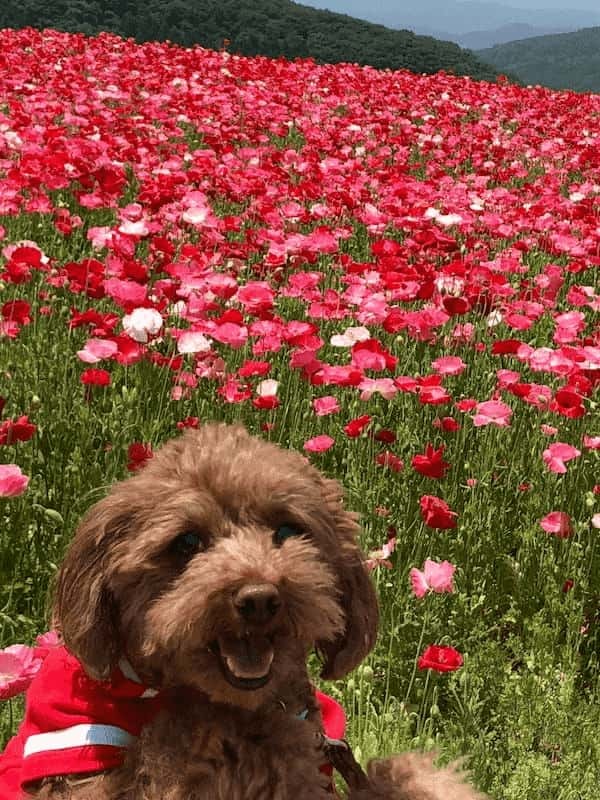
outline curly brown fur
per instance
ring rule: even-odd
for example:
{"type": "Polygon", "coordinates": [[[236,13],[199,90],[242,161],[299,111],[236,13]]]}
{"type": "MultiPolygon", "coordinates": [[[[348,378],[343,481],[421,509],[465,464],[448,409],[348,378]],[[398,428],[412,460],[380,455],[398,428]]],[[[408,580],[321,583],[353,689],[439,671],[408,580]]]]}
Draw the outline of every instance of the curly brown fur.
{"type": "MultiPolygon", "coordinates": [[[[307,654],[314,648],[324,657],[323,676],[339,679],[360,663],[374,645],[377,628],[377,601],[357,544],[356,517],[343,509],[340,485],[325,478],[300,455],[253,437],[240,427],[209,425],[167,443],[140,473],[119,484],[83,518],[57,578],[54,615],[65,642],[91,676],[105,680],[124,656],[147,685],[160,690],[167,699],[164,708],[128,752],[123,767],[91,779],[68,775],[37,787],[37,800],[330,800],[328,781],[318,769],[323,760],[320,715],[306,669],[307,654]],[[273,533],[283,524],[297,534],[280,542],[273,533]],[[200,544],[197,553],[188,549],[189,539],[200,544]],[[308,719],[296,716],[307,708],[308,719]]],[[[409,770],[393,759],[371,764],[371,790],[349,793],[352,800],[389,797],[398,800],[475,800],[478,796],[456,779],[438,771],[439,789],[425,793],[430,766],[409,770]],[[449,794],[453,779],[464,793],[449,794]]]]}

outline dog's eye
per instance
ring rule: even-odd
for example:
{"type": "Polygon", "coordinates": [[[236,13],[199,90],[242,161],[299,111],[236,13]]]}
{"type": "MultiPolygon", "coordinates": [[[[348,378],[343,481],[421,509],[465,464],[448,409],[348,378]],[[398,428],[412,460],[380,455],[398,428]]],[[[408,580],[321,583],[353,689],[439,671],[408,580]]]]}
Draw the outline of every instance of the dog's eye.
{"type": "Polygon", "coordinates": [[[301,536],[304,532],[298,527],[291,524],[283,524],[276,529],[274,535],[274,540],[276,544],[280,545],[288,539],[294,537],[301,536]]]}
{"type": "Polygon", "coordinates": [[[170,547],[171,552],[179,558],[189,560],[193,555],[205,549],[205,544],[201,535],[196,531],[190,530],[182,533],[173,540],[170,547]]]}

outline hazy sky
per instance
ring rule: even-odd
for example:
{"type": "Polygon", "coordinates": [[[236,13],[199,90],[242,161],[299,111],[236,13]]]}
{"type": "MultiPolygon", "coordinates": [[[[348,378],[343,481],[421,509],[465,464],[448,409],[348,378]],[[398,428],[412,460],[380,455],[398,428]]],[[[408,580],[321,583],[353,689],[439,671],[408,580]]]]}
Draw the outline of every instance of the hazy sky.
{"type": "MultiPolygon", "coordinates": [[[[398,12],[404,9],[412,11],[415,7],[415,0],[313,0],[295,0],[303,4],[327,8],[342,13],[357,13],[355,9],[362,8],[366,11],[398,12]]],[[[478,0],[481,4],[492,3],[515,8],[536,9],[554,9],[566,10],[579,9],[600,12],[600,0],[478,0]]]]}

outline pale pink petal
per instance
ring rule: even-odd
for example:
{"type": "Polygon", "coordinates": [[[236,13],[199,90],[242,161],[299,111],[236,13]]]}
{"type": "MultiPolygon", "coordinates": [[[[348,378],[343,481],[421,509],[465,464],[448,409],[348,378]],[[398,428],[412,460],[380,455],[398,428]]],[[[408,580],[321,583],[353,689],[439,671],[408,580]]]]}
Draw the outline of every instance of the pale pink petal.
{"type": "Polygon", "coordinates": [[[325,397],[315,398],[312,402],[313,408],[317,416],[325,416],[333,413],[337,413],[340,409],[339,401],[333,396],[323,396],[325,397]]]}
{"type": "Polygon", "coordinates": [[[511,408],[506,404],[501,401],[493,400],[478,403],[475,408],[475,414],[473,418],[473,424],[477,427],[493,424],[499,427],[508,427],[513,413],[511,408]]]}
{"type": "Polygon", "coordinates": [[[5,465],[0,465],[0,497],[4,497],[8,498],[17,496],[23,493],[27,488],[29,481],[29,477],[23,474],[20,468],[14,464],[7,464],[5,465]]]}
{"type": "Polygon", "coordinates": [[[410,571],[409,576],[413,592],[416,597],[420,599],[426,595],[430,588],[424,573],[416,568],[412,568],[410,571]]]}
{"type": "Polygon", "coordinates": [[[116,342],[102,339],[89,339],[82,350],[77,351],[77,355],[82,362],[93,364],[102,360],[112,358],[118,351],[118,346],[116,342]]]}
{"type": "Polygon", "coordinates": [[[448,561],[444,561],[440,563],[427,559],[424,565],[424,571],[425,577],[432,590],[437,593],[448,592],[453,592],[453,577],[455,570],[455,566],[448,561]]]}

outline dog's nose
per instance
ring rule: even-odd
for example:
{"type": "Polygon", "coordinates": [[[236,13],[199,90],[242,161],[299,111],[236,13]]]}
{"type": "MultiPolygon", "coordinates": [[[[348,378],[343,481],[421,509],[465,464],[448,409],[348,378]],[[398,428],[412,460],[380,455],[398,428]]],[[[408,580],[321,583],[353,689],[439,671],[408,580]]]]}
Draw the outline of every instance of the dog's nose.
{"type": "Polygon", "coordinates": [[[271,621],[277,614],[281,606],[281,600],[277,589],[273,584],[247,585],[238,590],[234,597],[234,604],[242,618],[248,623],[257,624],[265,624],[271,621]]]}

